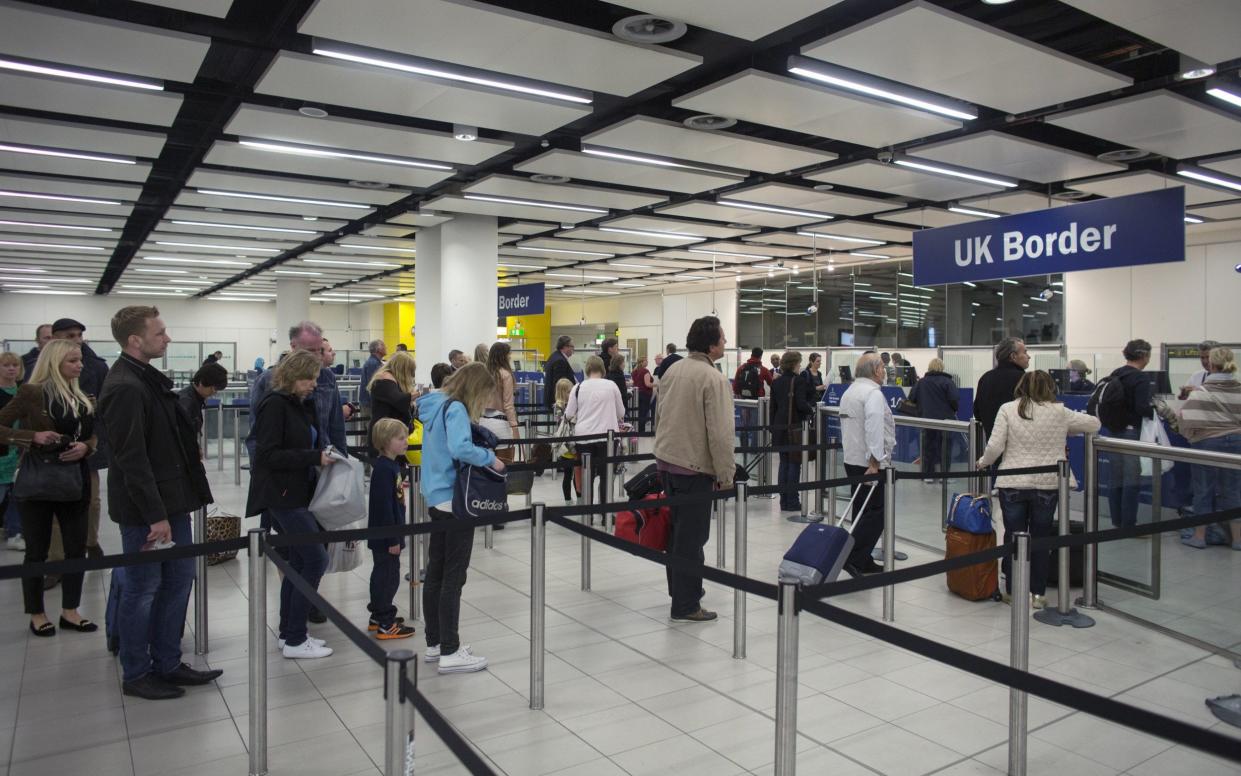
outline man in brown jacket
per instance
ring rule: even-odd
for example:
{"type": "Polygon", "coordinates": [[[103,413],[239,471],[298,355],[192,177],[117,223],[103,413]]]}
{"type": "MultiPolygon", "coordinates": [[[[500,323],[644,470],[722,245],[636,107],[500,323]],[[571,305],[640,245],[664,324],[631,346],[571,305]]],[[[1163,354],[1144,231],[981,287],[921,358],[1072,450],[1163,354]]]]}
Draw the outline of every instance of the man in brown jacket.
{"type": "MultiPolygon", "coordinates": [[[[715,487],[726,488],[731,486],[735,472],[734,449],[734,408],[732,391],[728,380],[713,364],[723,357],[726,340],[718,317],[707,316],[693,321],[687,337],[688,355],[669,368],[662,377],[656,411],[656,434],[654,451],[667,496],[691,494],[708,496],[715,487]]],[[[711,500],[670,507],[672,528],[667,551],[671,555],[700,563],[704,562],[704,547],[710,533],[711,500]]],[[[703,593],[701,574],[689,574],[668,568],[667,573],[671,603],[671,619],[676,622],[706,622],[716,619],[716,613],[703,609],[700,604],[703,593]]]]}

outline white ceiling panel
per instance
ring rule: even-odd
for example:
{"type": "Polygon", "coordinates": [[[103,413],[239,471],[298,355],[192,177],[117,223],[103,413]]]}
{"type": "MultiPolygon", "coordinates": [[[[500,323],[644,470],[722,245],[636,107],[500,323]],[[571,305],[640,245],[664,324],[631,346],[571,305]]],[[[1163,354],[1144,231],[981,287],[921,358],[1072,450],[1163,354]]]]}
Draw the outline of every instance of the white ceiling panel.
{"type": "Polygon", "coordinates": [[[757,3],[752,0],[712,0],[708,3],[701,0],[632,0],[627,7],[676,19],[696,26],[753,41],[785,27],[808,16],[834,6],[843,0],[782,0],[778,3],[757,3]]]}
{"type": "Polygon", "coordinates": [[[913,247],[888,245],[890,246],[866,247],[854,249],[861,252],[883,255],[894,258],[905,258],[912,257],[913,253],[913,247]]]}
{"type": "Polygon", "coordinates": [[[1202,166],[1241,178],[1241,154],[1238,154],[1200,163],[1202,166]]]}
{"type": "Polygon", "coordinates": [[[517,249],[536,248],[559,250],[571,250],[620,255],[625,255],[645,251],[644,247],[608,241],[577,239],[559,239],[552,237],[537,237],[521,241],[517,249]]]}
{"type": "Polygon", "coordinates": [[[384,112],[534,135],[540,135],[590,114],[590,109],[556,100],[521,96],[508,92],[415,78],[390,70],[336,62],[319,57],[285,52],[279,55],[254,90],[259,93],[344,105],[384,112]]]}
{"type": "Polygon", "coordinates": [[[834,153],[811,150],[772,141],[758,140],[727,132],[690,129],[678,123],[644,116],[634,116],[583,137],[583,141],[596,145],[700,162],[720,166],[775,173],[828,162],[838,158],[834,153]]]}
{"type": "MultiPolygon", "coordinates": [[[[691,274],[710,275],[712,255],[695,254],[682,249],[668,249],[649,254],[651,258],[677,260],[700,261],[706,258],[706,262],[690,270],[691,274]]],[[[720,278],[726,278],[740,272],[750,271],[749,262],[763,262],[763,258],[751,258],[732,256],[716,253],[716,268],[720,278]]],[[[736,250],[767,258],[775,257],[777,253],[783,253],[786,249],[777,247],[748,245],[742,244],[736,250]]],[[[755,269],[755,273],[766,272],[766,269],[755,269]]],[[[796,251],[796,255],[803,254],[807,251],[796,251]]]]}
{"type": "Polygon", "coordinates": [[[375,181],[413,188],[426,188],[450,177],[454,171],[431,170],[393,164],[385,164],[348,159],[326,158],[271,152],[244,146],[226,141],[216,141],[204,158],[205,163],[219,165],[350,180],[375,181]]]}
{"type": "MultiPolygon", "coordinates": [[[[104,216],[69,213],[46,212],[41,210],[23,209],[16,207],[0,207],[0,220],[37,223],[60,224],[74,226],[95,227],[119,229],[123,228],[126,220],[123,215],[104,216]]],[[[91,232],[80,230],[63,230],[61,235],[78,234],[87,235],[91,232]]],[[[11,230],[21,228],[7,224],[7,229],[11,230]]]]}
{"type": "Polygon", "coordinates": [[[806,251],[794,248],[772,247],[756,252],[753,246],[743,242],[716,241],[699,245],[687,246],[683,249],[692,256],[705,259],[709,261],[714,257],[721,263],[745,263],[755,260],[755,256],[741,256],[728,254],[758,254],[780,258],[789,258],[804,255],[806,251]]]}
{"type": "Polygon", "coordinates": [[[0,51],[10,55],[135,75],[193,83],[210,42],[207,38],[48,9],[40,9],[32,4],[6,4],[0,7],[0,51]]]}
{"type": "Polygon", "coordinates": [[[670,49],[630,44],[604,33],[466,0],[372,0],[362,15],[350,0],[320,0],[300,24],[300,32],[397,52],[606,93],[628,96],[701,64],[701,57],[670,49]]]}
{"type": "Polygon", "coordinates": [[[260,138],[396,156],[473,165],[513,148],[511,142],[481,138],[468,142],[459,141],[449,133],[333,117],[317,118],[304,116],[295,111],[248,105],[241,107],[225,128],[225,132],[247,138],[260,138]]]}
{"type": "MultiPolygon", "coordinates": [[[[270,176],[204,170],[200,169],[193,173],[187,183],[189,187],[204,188],[347,203],[370,204],[389,204],[407,195],[405,191],[386,189],[377,190],[323,183],[316,183],[270,176]]],[[[221,197],[221,201],[233,207],[238,199],[221,197]]],[[[254,199],[265,207],[275,202],[254,199]]]]}
{"type": "Polygon", "coordinates": [[[404,213],[387,220],[388,224],[416,227],[423,228],[436,226],[451,220],[453,216],[444,214],[436,214],[428,210],[423,212],[416,212],[404,213]]]}
{"type": "Polygon", "coordinates": [[[623,232],[606,231],[595,228],[578,228],[557,233],[557,237],[598,240],[610,240],[634,245],[640,247],[663,247],[682,246],[702,242],[703,237],[688,237],[672,235],[656,235],[649,233],[639,235],[623,232]]]}
{"type": "Polygon", "coordinates": [[[404,237],[410,234],[414,228],[407,226],[392,226],[381,224],[367,227],[362,230],[361,234],[369,236],[380,237],[404,237]]]}
{"type": "MultiPolygon", "coordinates": [[[[24,175],[0,173],[0,189],[14,191],[112,200],[133,201],[141,194],[141,186],[122,184],[71,181],[24,175]]],[[[30,206],[36,205],[40,208],[51,208],[53,201],[35,199],[0,197],[0,204],[11,205],[15,203],[30,206]]]]}
{"type": "Polygon", "coordinates": [[[1147,171],[1139,171],[1120,175],[1075,182],[1069,185],[1070,188],[1106,197],[1118,196],[1181,186],[1185,188],[1185,200],[1187,205],[1195,205],[1226,200],[1233,197],[1224,190],[1185,182],[1184,178],[1147,171]]]}
{"type": "MultiPolygon", "coordinates": [[[[277,215],[258,214],[229,210],[222,211],[218,208],[208,210],[173,207],[166,213],[165,219],[171,221],[175,220],[222,224],[231,224],[251,226],[310,230],[318,232],[326,232],[338,229],[347,224],[342,220],[332,220],[316,218],[310,221],[301,217],[292,217],[277,215]]],[[[252,232],[260,237],[263,232],[252,232]]],[[[274,236],[280,233],[269,233],[274,236]]]]}
{"type": "Polygon", "coordinates": [[[853,221],[842,221],[825,224],[811,228],[810,231],[831,233],[837,235],[890,242],[911,242],[914,230],[895,226],[886,226],[853,221]]]}
{"type": "Polygon", "coordinates": [[[196,236],[217,238],[240,239],[244,240],[259,238],[280,239],[298,242],[303,242],[317,239],[320,235],[319,231],[306,234],[282,233],[282,232],[232,227],[203,226],[166,219],[155,228],[165,232],[177,232],[186,237],[196,236]]]}
{"type": "Polygon", "coordinates": [[[960,204],[1008,214],[1013,214],[1060,207],[1072,203],[1064,201],[1053,199],[1044,194],[1027,191],[1001,193],[964,200],[960,204]]]}
{"type": "Polygon", "coordinates": [[[740,229],[689,221],[638,215],[629,215],[602,223],[602,226],[646,231],[665,232],[675,232],[719,239],[736,237],[755,231],[755,229],[740,229]]]}
{"type": "Polygon", "coordinates": [[[176,94],[85,84],[60,79],[6,73],[0,76],[0,101],[7,105],[75,116],[87,116],[162,126],[171,126],[181,105],[182,97],[176,94]]]}
{"type": "Polygon", "coordinates": [[[734,190],[729,193],[730,198],[744,201],[833,214],[854,216],[902,208],[903,203],[843,193],[817,191],[809,187],[775,183],[765,183],[750,188],[734,190]]]}
{"type": "Polygon", "coordinates": [[[910,224],[918,227],[929,228],[953,225],[979,220],[980,217],[966,215],[939,208],[929,207],[924,207],[877,215],[877,219],[887,221],[910,224]]]}
{"type": "Polygon", "coordinates": [[[667,197],[655,195],[634,193],[577,184],[560,184],[542,183],[525,178],[499,175],[491,175],[464,188],[466,192],[503,197],[508,197],[622,210],[639,208],[667,201],[667,197]]]}
{"type": "Polygon", "coordinates": [[[1071,57],[920,0],[907,4],[801,48],[804,55],[975,103],[1012,112],[1023,112],[1132,85],[1131,79],[1071,57]]]}
{"type": "MultiPolygon", "coordinates": [[[[515,165],[514,169],[524,172],[562,175],[574,178],[660,190],[667,190],[685,193],[696,193],[740,183],[742,178],[605,158],[559,149],[553,149],[525,162],[515,165]]],[[[655,201],[666,201],[665,197],[655,201]]]]}
{"type": "Polygon", "coordinates": [[[259,200],[200,194],[187,187],[176,197],[175,204],[181,206],[203,208],[226,206],[232,211],[249,209],[254,213],[267,213],[316,217],[325,219],[350,220],[365,217],[374,211],[369,205],[366,209],[346,208],[267,200],[259,200]]]}
{"type": "Polygon", "coordinates": [[[814,238],[807,234],[799,234],[792,232],[773,232],[744,238],[748,242],[765,245],[777,245],[804,248],[806,253],[817,249],[821,255],[851,250],[861,250],[870,252],[872,247],[858,244],[832,240],[827,237],[814,238]]]}
{"type": "Polygon", "coordinates": [[[804,176],[811,180],[827,182],[912,198],[939,201],[996,191],[997,187],[941,176],[891,164],[882,163],[874,160],[863,160],[804,176]]]}
{"type": "Polygon", "coordinates": [[[1215,64],[1241,57],[1241,4],[1231,0],[1179,0],[1173,3],[1166,0],[1062,0],[1069,5],[1210,64],[1215,64]]]}
{"type": "Polygon", "coordinates": [[[1045,119],[1049,123],[1124,145],[1142,149],[1177,159],[1183,159],[1236,150],[1241,144],[1241,122],[1232,114],[1165,90],[1161,90],[1114,101],[1097,106],[1056,114],[1045,119]]]}
{"type": "Polygon", "coordinates": [[[0,115],[0,138],[7,142],[46,147],[125,156],[155,158],[159,156],[166,138],[162,133],[112,129],[64,122],[0,115]]]}
{"type": "Polygon", "coordinates": [[[504,234],[527,235],[542,234],[558,227],[558,225],[547,223],[515,221],[499,227],[499,232],[504,234]]]}
{"type": "Polygon", "coordinates": [[[1188,212],[1193,215],[1215,220],[1241,219],[1241,199],[1220,203],[1191,209],[1188,212]]]}
{"type": "Polygon", "coordinates": [[[752,122],[873,147],[881,147],[960,128],[961,122],[808,83],[755,70],[747,70],[673,101],[673,105],[680,108],[729,116],[752,122]]]}
{"type": "Polygon", "coordinates": [[[726,223],[744,224],[748,226],[786,228],[819,221],[822,219],[760,211],[738,207],[724,206],[709,202],[693,201],[659,208],[655,211],[662,215],[712,220],[726,223]]]}
{"type": "Polygon", "coordinates": [[[1125,165],[1102,162],[1090,156],[995,131],[988,131],[974,135],[916,147],[907,152],[911,155],[1015,178],[1045,183],[1127,170],[1125,165]]]}
{"type": "Polygon", "coordinates": [[[225,18],[234,0],[145,0],[149,4],[221,18],[225,18]]]}
{"type": "Polygon", "coordinates": [[[573,210],[465,199],[457,196],[440,196],[428,202],[424,206],[432,210],[483,215],[490,215],[505,218],[537,220],[538,219],[553,219],[557,222],[574,224],[599,217],[598,213],[589,213],[573,210]]]}
{"type": "Polygon", "coordinates": [[[11,171],[32,172],[69,176],[78,176],[120,181],[144,182],[150,173],[151,165],[145,162],[134,164],[121,164],[25,154],[0,151],[0,167],[11,171]]]}

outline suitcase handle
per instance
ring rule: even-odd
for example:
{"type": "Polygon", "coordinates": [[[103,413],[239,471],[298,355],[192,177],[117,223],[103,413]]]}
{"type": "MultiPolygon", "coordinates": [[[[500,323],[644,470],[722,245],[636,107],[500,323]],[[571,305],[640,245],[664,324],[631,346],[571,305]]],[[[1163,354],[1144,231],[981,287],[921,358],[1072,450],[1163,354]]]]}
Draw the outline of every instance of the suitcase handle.
{"type": "MultiPolygon", "coordinates": [[[[865,510],[876,489],[880,484],[878,481],[869,483],[870,487],[867,489],[867,494],[858,512],[854,515],[852,507],[854,502],[863,489],[859,488],[855,491],[848,504],[846,512],[854,516],[847,531],[851,535],[859,520],[860,516],[865,510]]],[[[844,518],[842,513],[841,520],[841,525],[843,525],[844,518]]]]}

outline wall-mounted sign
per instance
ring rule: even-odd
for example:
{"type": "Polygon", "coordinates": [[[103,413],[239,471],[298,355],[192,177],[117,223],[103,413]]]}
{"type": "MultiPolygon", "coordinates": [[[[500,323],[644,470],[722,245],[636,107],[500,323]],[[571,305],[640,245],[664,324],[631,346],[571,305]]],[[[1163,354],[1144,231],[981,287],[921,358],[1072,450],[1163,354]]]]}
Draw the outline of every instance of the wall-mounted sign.
{"type": "Polygon", "coordinates": [[[914,284],[921,286],[1018,277],[1185,260],[1184,188],[1178,186],[1162,190],[1112,198],[939,228],[914,232],[914,284]]]}
{"type": "Polygon", "coordinates": [[[534,283],[498,288],[498,315],[502,318],[508,316],[535,315],[544,313],[545,288],[543,283],[534,283]]]}

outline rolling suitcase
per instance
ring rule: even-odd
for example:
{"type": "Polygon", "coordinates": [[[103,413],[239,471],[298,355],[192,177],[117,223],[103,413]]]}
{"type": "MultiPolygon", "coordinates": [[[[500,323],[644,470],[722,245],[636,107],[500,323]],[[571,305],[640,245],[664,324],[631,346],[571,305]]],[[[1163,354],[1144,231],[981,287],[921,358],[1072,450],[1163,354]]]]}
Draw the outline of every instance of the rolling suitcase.
{"type": "MultiPolygon", "coordinates": [[[[806,526],[785,555],[779,567],[779,578],[781,582],[815,585],[836,580],[854,546],[853,528],[859,521],[855,518],[847,530],[840,525],[813,523],[806,526]]],[[[856,513],[852,512],[853,502],[864,489],[860,488],[855,492],[846,511],[861,516],[879,483],[872,483],[860,508],[856,513]]]]}
{"type": "MultiPolygon", "coordinates": [[[[998,560],[992,560],[947,572],[947,586],[950,591],[968,600],[975,601],[999,598],[999,568],[998,560]]],[[[996,535],[994,531],[985,534],[969,532],[949,525],[946,535],[946,560],[996,547],[996,535]]]]}

